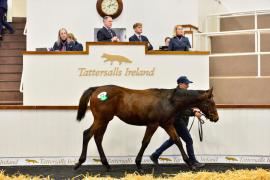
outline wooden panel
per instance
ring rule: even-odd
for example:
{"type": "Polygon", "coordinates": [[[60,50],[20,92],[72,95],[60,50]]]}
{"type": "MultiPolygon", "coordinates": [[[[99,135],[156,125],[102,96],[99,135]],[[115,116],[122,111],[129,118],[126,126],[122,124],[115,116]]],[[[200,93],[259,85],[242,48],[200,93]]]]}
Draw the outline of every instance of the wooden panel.
{"type": "Polygon", "coordinates": [[[261,33],[261,39],[260,37],[261,41],[261,51],[264,52],[269,52],[270,50],[270,32],[269,34],[270,30],[268,33],[261,33]]]}
{"type": "Polygon", "coordinates": [[[22,101],[23,98],[23,94],[18,91],[0,91],[0,101],[22,101]]]}
{"type": "Polygon", "coordinates": [[[20,81],[0,81],[0,90],[12,89],[16,89],[19,90],[20,85],[20,81]]]}
{"type": "Polygon", "coordinates": [[[12,20],[12,22],[17,23],[15,22],[22,23],[26,23],[26,18],[24,17],[13,17],[12,20]]]}
{"type": "Polygon", "coordinates": [[[26,42],[20,42],[22,41],[16,42],[12,42],[13,41],[9,42],[2,42],[0,46],[2,50],[3,49],[20,49],[18,50],[25,51],[26,49],[26,42]]]}
{"type": "Polygon", "coordinates": [[[269,105],[270,103],[270,78],[255,78],[249,77],[251,78],[210,78],[210,83],[214,88],[214,98],[217,104],[236,104],[257,105],[255,104],[269,105]]]}
{"type": "Polygon", "coordinates": [[[230,31],[239,30],[254,29],[255,25],[254,18],[254,16],[241,16],[239,17],[231,17],[221,18],[220,21],[220,31],[230,31]]]}
{"type": "Polygon", "coordinates": [[[13,56],[11,57],[17,56],[21,56],[22,55],[22,51],[20,50],[4,50],[0,49],[0,57],[3,56],[1,57],[9,56],[7,57],[13,56]]]}
{"type": "Polygon", "coordinates": [[[251,34],[245,34],[241,35],[235,35],[217,36],[211,37],[211,52],[214,53],[231,53],[250,52],[254,52],[255,50],[255,35],[251,34]]]}
{"type": "Polygon", "coordinates": [[[11,64],[7,65],[0,65],[0,73],[18,73],[20,72],[21,74],[22,70],[22,66],[24,65],[19,64],[21,65],[16,65],[16,64],[14,65],[11,64]]]}
{"type": "Polygon", "coordinates": [[[30,106],[14,105],[2,105],[1,107],[0,105],[0,110],[3,109],[1,110],[12,109],[16,109],[29,110],[33,109],[32,110],[38,109],[39,110],[77,110],[78,108],[78,106],[30,106]]]}
{"type": "Polygon", "coordinates": [[[6,64],[23,64],[23,58],[21,57],[16,56],[12,57],[13,56],[9,57],[1,57],[0,55],[0,63],[1,65],[6,64]]]}
{"type": "Polygon", "coordinates": [[[4,81],[2,80],[9,81],[20,81],[21,79],[21,73],[0,73],[0,81],[4,81]]]}
{"type": "Polygon", "coordinates": [[[13,41],[20,42],[26,42],[26,36],[20,34],[20,35],[15,34],[13,35],[6,34],[4,35],[3,36],[3,40],[6,42],[15,42],[13,41]]]}
{"type": "Polygon", "coordinates": [[[258,20],[257,18],[258,22],[257,20],[258,28],[261,29],[266,28],[270,28],[270,14],[266,14],[264,15],[258,15],[258,20]]]}
{"type": "MultiPolygon", "coordinates": [[[[0,110],[8,110],[6,109],[14,110],[18,109],[19,110],[77,110],[78,108],[78,106],[32,106],[14,105],[0,105],[0,110]]],[[[248,104],[216,104],[216,107],[219,108],[246,108],[251,109],[249,108],[262,109],[268,109],[270,108],[270,104],[265,104],[267,105],[261,104],[254,104],[256,105],[248,104]]]]}
{"type": "Polygon", "coordinates": [[[270,76],[270,55],[261,55],[261,75],[264,76],[270,76]]]}
{"type": "Polygon", "coordinates": [[[210,67],[210,76],[257,76],[258,72],[257,63],[258,65],[257,56],[251,55],[250,55],[248,56],[236,56],[216,57],[210,57],[209,65],[210,67]]]}
{"type": "MultiPolygon", "coordinates": [[[[14,105],[0,105],[0,110],[77,110],[78,108],[78,106],[32,106],[14,105]]],[[[259,104],[255,105],[250,105],[252,104],[247,105],[243,104],[233,104],[235,105],[229,104],[216,104],[217,108],[249,108],[264,109],[268,109],[270,108],[270,104],[266,105],[259,104]]]]}
{"type": "Polygon", "coordinates": [[[54,51],[49,52],[45,52],[29,51],[23,52],[24,55],[65,55],[76,55],[89,54],[91,53],[89,49],[92,48],[88,46],[95,45],[131,45],[129,46],[138,45],[145,46],[145,54],[154,55],[208,55],[209,53],[209,51],[158,51],[160,50],[148,51],[147,48],[147,44],[143,42],[86,42],[86,50],[84,51],[71,51],[61,52],[57,51],[53,52],[54,51]]]}

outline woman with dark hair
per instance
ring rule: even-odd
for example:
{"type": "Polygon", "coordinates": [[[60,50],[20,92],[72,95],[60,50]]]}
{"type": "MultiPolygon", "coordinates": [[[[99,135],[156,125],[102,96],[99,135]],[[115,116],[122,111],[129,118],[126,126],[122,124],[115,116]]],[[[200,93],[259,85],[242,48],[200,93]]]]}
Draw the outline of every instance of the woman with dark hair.
{"type": "Polygon", "coordinates": [[[67,35],[68,33],[66,29],[65,28],[61,28],[58,33],[58,39],[54,44],[53,49],[52,47],[52,51],[74,51],[75,46],[73,42],[68,42],[67,39],[67,35]]]}

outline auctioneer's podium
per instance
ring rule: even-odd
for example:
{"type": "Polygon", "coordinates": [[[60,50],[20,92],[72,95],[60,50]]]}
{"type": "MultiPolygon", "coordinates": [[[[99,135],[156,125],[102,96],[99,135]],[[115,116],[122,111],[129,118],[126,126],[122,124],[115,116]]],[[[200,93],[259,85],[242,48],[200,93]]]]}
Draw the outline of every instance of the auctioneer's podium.
{"type": "Polygon", "coordinates": [[[176,79],[181,75],[186,75],[194,82],[190,88],[193,89],[205,89],[209,88],[209,63],[208,52],[183,52],[161,51],[147,51],[144,43],[138,42],[129,43],[129,42],[112,43],[104,42],[89,42],[86,46],[86,51],[80,52],[25,52],[23,58],[23,76],[22,81],[24,105],[77,105],[82,92],[89,87],[94,86],[110,84],[120,85],[125,87],[138,89],[151,88],[174,88],[176,85],[176,79]]]}

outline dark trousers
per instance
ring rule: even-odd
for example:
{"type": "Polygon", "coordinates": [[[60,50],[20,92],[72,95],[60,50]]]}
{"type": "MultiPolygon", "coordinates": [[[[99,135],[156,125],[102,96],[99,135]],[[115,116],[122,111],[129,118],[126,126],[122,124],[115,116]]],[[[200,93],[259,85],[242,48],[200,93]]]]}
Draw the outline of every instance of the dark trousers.
{"type": "MultiPolygon", "coordinates": [[[[197,161],[195,157],[193,146],[193,141],[188,129],[186,125],[185,124],[181,124],[176,126],[175,127],[177,132],[180,137],[185,141],[186,145],[187,152],[189,159],[190,162],[195,162],[197,161]]],[[[170,139],[169,139],[163,143],[153,154],[154,157],[158,158],[163,152],[174,144],[174,141],[170,139]]]]}
{"type": "Polygon", "coordinates": [[[3,26],[6,27],[9,32],[14,32],[14,30],[10,24],[4,19],[4,16],[6,12],[6,9],[0,7],[0,33],[2,33],[2,30],[3,26]]]}

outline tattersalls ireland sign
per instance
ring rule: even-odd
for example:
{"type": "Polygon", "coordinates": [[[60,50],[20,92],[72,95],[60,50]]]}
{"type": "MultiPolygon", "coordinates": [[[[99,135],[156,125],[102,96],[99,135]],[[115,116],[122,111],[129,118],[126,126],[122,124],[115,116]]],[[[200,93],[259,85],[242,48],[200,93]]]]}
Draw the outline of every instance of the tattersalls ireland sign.
{"type": "Polygon", "coordinates": [[[114,55],[105,53],[100,57],[105,59],[103,63],[109,62],[112,66],[113,67],[106,68],[104,67],[99,69],[95,68],[79,68],[79,76],[97,76],[95,77],[102,76],[129,76],[133,77],[140,76],[154,76],[155,74],[155,67],[151,68],[136,67],[132,67],[132,60],[124,56],[118,55],[114,55]],[[120,66],[125,63],[127,67],[120,66]]]}

